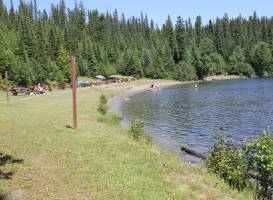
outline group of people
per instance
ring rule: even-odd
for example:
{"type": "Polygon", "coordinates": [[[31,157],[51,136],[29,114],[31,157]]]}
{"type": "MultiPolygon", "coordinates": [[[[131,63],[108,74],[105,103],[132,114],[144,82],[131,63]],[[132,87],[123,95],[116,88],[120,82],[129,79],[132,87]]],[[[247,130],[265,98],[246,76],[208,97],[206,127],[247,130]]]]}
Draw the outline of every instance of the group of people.
{"type": "Polygon", "coordinates": [[[35,94],[41,95],[42,94],[48,94],[48,91],[42,87],[41,86],[39,83],[37,86],[34,86],[34,90],[35,94]]]}
{"type": "MultiPolygon", "coordinates": [[[[160,85],[155,85],[152,81],[152,83],[149,88],[149,90],[154,91],[158,91],[162,88],[161,87],[160,85]]],[[[195,82],[194,86],[197,90],[198,87],[198,84],[196,83],[195,82]]]]}

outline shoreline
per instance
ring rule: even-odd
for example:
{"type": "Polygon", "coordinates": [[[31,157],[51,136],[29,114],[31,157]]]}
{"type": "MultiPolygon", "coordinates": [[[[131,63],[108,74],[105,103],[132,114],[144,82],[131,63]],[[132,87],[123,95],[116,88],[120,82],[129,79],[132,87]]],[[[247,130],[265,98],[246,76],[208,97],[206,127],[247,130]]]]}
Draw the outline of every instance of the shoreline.
{"type": "MultiPolygon", "coordinates": [[[[177,85],[190,84],[194,84],[203,81],[189,81],[185,82],[170,80],[149,80],[149,83],[142,84],[140,85],[136,85],[136,83],[133,83],[133,87],[127,90],[121,89],[120,88],[121,93],[116,96],[112,97],[108,100],[108,105],[110,112],[118,114],[121,118],[121,126],[127,129],[131,128],[130,127],[130,122],[126,120],[123,116],[121,109],[122,103],[125,101],[130,100],[129,98],[134,95],[137,94],[144,92],[158,92],[156,91],[150,91],[149,88],[152,83],[156,85],[160,83],[160,90],[169,87],[177,85]]],[[[151,137],[153,142],[157,148],[165,150],[169,152],[181,154],[181,153],[157,140],[157,138],[151,137]]],[[[193,164],[197,164],[199,162],[194,162],[193,160],[185,159],[187,158],[180,155],[179,157],[181,157],[184,161],[189,162],[193,164]]],[[[146,131],[144,132],[150,136],[152,135],[148,132],[146,131]]]]}
{"type": "Polygon", "coordinates": [[[204,80],[189,81],[185,81],[165,80],[156,80],[149,79],[148,82],[140,85],[136,85],[136,83],[128,84],[123,87],[119,87],[120,86],[124,86],[124,85],[111,85],[101,88],[103,89],[107,89],[115,91],[119,91],[122,93],[110,98],[108,102],[108,104],[110,111],[120,114],[121,114],[120,107],[123,100],[129,97],[142,92],[149,91],[149,87],[153,82],[156,86],[156,84],[160,84],[161,89],[172,86],[178,85],[191,84],[208,82],[225,80],[229,80],[244,79],[248,77],[243,77],[235,75],[222,75],[218,76],[209,76],[203,79],[204,80]],[[112,87],[114,86],[118,86],[118,87],[114,88],[112,87]]]}
{"type": "MultiPolygon", "coordinates": [[[[150,88],[151,83],[155,84],[160,84],[161,89],[177,85],[191,84],[208,82],[226,80],[227,80],[243,79],[247,77],[242,77],[236,76],[230,75],[232,76],[215,76],[205,77],[207,78],[203,80],[191,81],[187,81],[181,82],[183,81],[165,80],[149,80],[149,83],[145,83],[140,85],[133,83],[124,88],[123,87],[111,88],[111,86],[107,87],[110,91],[117,90],[121,92],[121,93],[115,96],[110,98],[108,102],[109,111],[115,113],[122,117],[121,123],[121,127],[122,126],[126,128],[130,128],[130,122],[123,118],[123,113],[122,115],[121,107],[123,102],[126,101],[130,100],[129,98],[134,95],[140,93],[147,91],[148,92],[157,92],[155,91],[149,91],[149,86],[150,88]]],[[[155,145],[168,151],[175,152],[176,152],[175,150],[158,141],[156,138],[153,138],[153,143],[154,141],[155,145]]],[[[187,156],[182,156],[182,158],[189,162],[193,164],[202,163],[202,161],[198,162],[197,162],[195,158],[193,159],[188,159],[187,156]]],[[[183,152],[178,152],[180,154],[183,152]]]]}
{"type": "MultiPolygon", "coordinates": [[[[123,87],[117,88],[114,90],[122,92],[116,96],[110,98],[108,101],[109,110],[120,115],[122,114],[120,108],[123,101],[126,101],[126,99],[136,94],[141,93],[146,91],[149,92],[157,92],[155,91],[149,91],[149,88],[152,83],[156,85],[159,84],[160,84],[161,89],[177,85],[187,84],[201,82],[199,81],[191,81],[185,82],[170,80],[149,80],[149,82],[140,85],[136,85],[136,83],[131,84],[126,87],[122,88],[123,87]]],[[[128,128],[128,124],[123,124],[125,123],[121,124],[124,125],[128,128]]],[[[110,87],[109,91],[113,90],[113,88],[110,87]]]]}
{"type": "Polygon", "coordinates": [[[248,78],[244,76],[232,75],[216,75],[214,76],[209,76],[204,78],[203,81],[211,81],[226,80],[232,80],[239,79],[243,79],[248,78]]]}

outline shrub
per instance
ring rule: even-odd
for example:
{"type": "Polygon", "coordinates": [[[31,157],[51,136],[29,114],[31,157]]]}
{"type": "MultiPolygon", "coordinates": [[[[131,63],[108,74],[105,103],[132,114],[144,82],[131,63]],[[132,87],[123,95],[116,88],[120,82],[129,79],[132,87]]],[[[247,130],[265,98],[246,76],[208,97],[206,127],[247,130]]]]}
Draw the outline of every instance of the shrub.
{"type": "Polygon", "coordinates": [[[97,111],[103,115],[106,115],[108,110],[108,109],[107,103],[108,101],[106,96],[102,94],[100,97],[99,104],[97,111]]]}
{"type": "Polygon", "coordinates": [[[4,83],[1,77],[1,73],[0,76],[0,89],[1,91],[4,87],[4,83]]]}
{"type": "Polygon", "coordinates": [[[222,178],[226,177],[225,176],[225,172],[224,168],[226,161],[226,144],[224,139],[222,135],[219,135],[217,139],[210,152],[210,154],[207,161],[207,165],[209,172],[215,173],[219,175],[222,178]]]}
{"type": "Polygon", "coordinates": [[[266,133],[268,132],[263,132],[261,136],[251,144],[246,145],[248,161],[249,161],[249,168],[250,172],[254,173],[258,180],[256,187],[256,191],[258,195],[259,198],[268,199],[270,199],[270,195],[271,195],[269,191],[270,187],[273,187],[273,141],[272,134],[266,133]]]}
{"type": "Polygon", "coordinates": [[[243,190],[247,186],[249,177],[250,175],[256,177],[257,180],[256,189],[257,198],[264,199],[272,199],[273,175],[273,138],[272,134],[263,131],[262,135],[251,144],[244,144],[243,149],[238,149],[234,144],[229,144],[224,140],[222,136],[218,137],[218,138],[211,151],[209,157],[207,161],[207,165],[209,172],[215,173],[221,178],[228,182],[231,187],[235,187],[239,190],[243,190]]]}
{"type": "Polygon", "coordinates": [[[250,77],[254,75],[255,73],[254,69],[249,64],[245,63],[237,63],[233,65],[228,69],[228,70],[230,74],[240,75],[250,77]]]}
{"type": "Polygon", "coordinates": [[[133,139],[135,139],[137,141],[143,142],[149,144],[147,143],[151,143],[151,138],[145,134],[144,125],[144,123],[142,122],[133,122],[131,127],[129,131],[129,135],[133,137],[133,139]]]}
{"type": "Polygon", "coordinates": [[[176,80],[184,81],[197,80],[197,76],[195,68],[189,63],[187,63],[183,61],[182,61],[178,63],[176,67],[175,76],[174,76],[176,80]]]}
{"type": "Polygon", "coordinates": [[[231,187],[236,188],[241,191],[242,190],[247,186],[247,164],[246,155],[244,151],[240,151],[235,145],[227,143],[224,139],[222,135],[220,136],[219,136],[210,153],[209,157],[207,161],[207,165],[209,172],[215,173],[216,174],[221,178],[227,182],[228,182],[231,187]]]}
{"type": "Polygon", "coordinates": [[[230,186],[236,188],[241,191],[242,190],[248,185],[247,168],[247,161],[245,151],[241,151],[234,145],[232,145],[230,149],[229,147],[227,158],[227,175],[226,179],[230,186]]]}

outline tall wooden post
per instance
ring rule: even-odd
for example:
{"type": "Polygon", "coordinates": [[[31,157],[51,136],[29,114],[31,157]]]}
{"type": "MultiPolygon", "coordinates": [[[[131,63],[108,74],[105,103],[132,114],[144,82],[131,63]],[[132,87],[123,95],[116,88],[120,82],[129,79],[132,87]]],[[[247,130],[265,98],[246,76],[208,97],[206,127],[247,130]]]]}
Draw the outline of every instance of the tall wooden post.
{"type": "Polygon", "coordinates": [[[73,101],[73,128],[76,129],[77,127],[77,91],[76,74],[76,60],[75,56],[72,56],[71,60],[72,70],[72,85],[73,101]]]}
{"type": "Polygon", "coordinates": [[[8,71],[5,71],[5,79],[6,93],[6,101],[8,105],[9,102],[9,93],[8,80],[8,71]]]}

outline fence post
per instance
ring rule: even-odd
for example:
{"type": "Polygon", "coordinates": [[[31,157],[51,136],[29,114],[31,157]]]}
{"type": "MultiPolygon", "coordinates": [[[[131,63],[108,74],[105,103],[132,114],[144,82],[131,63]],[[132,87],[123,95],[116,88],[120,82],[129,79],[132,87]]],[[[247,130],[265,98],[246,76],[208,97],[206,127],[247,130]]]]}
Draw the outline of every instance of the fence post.
{"type": "Polygon", "coordinates": [[[6,93],[6,101],[8,105],[9,103],[9,93],[8,80],[8,71],[5,71],[5,79],[6,93]]]}
{"type": "Polygon", "coordinates": [[[72,94],[73,98],[73,128],[76,129],[77,127],[77,91],[76,74],[76,60],[75,56],[72,56],[71,60],[72,70],[72,90],[73,96],[72,94]]]}

